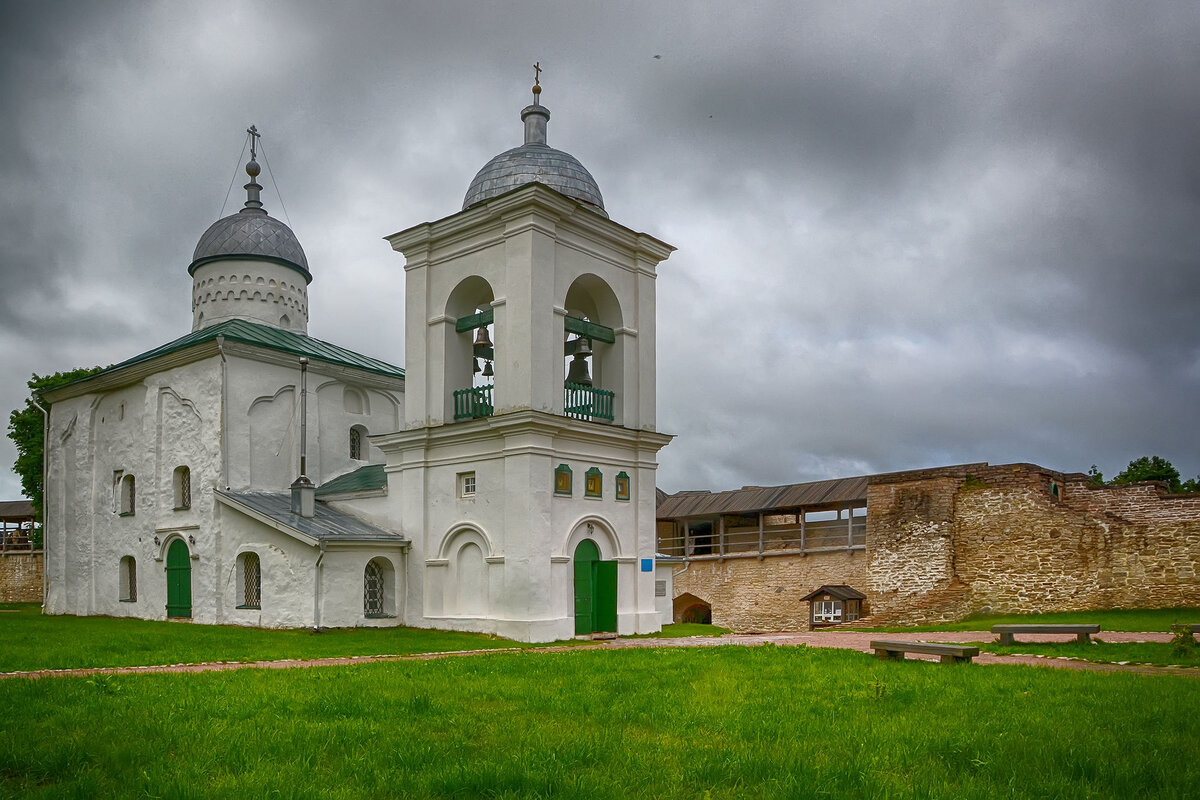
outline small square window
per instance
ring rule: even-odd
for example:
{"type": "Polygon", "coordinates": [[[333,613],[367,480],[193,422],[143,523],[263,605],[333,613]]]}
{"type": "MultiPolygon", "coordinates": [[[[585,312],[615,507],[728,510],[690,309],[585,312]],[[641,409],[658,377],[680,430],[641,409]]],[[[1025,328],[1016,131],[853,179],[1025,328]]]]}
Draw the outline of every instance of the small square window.
{"type": "Polygon", "coordinates": [[[602,473],[598,468],[594,467],[585,472],[585,496],[590,497],[602,497],[602,473]]]}
{"type": "Polygon", "coordinates": [[[554,489],[555,494],[564,495],[571,495],[573,492],[573,477],[571,469],[567,464],[563,463],[558,466],[555,470],[554,489]]]}
{"type": "Polygon", "coordinates": [[[463,498],[470,498],[475,496],[476,492],[476,475],[473,471],[466,473],[460,473],[458,476],[458,482],[459,496],[463,498]]]}
{"type": "Polygon", "coordinates": [[[615,478],[615,495],[617,500],[622,501],[628,501],[630,498],[630,477],[622,470],[615,478]]]}

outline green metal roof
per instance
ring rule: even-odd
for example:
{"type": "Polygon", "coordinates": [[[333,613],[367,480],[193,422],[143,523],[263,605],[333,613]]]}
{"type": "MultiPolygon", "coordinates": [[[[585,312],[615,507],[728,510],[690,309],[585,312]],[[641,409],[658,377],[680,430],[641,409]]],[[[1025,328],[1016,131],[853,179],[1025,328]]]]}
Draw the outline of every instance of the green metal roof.
{"type": "Polygon", "coordinates": [[[220,336],[227,340],[257,346],[338,365],[350,367],[396,378],[404,378],[404,369],[388,363],[368,357],[318,339],[258,323],[235,319],[204,328],[103,370],[100,375],[153,359],[220,336]]]}
{"type": "Polygon", "coordinates": [[[387,484],[387,480],[383,464],[370,464],[357,469],[326,482],[316,489],[315,495],[319,497],[365,490],[377,490],[385,488],[387,484]]]}

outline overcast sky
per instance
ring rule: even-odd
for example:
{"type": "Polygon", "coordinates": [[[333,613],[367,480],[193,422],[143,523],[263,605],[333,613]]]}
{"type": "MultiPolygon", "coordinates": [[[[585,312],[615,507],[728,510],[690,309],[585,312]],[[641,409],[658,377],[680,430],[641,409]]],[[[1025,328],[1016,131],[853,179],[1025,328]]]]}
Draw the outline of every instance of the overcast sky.
{"type": "MultiPolygon", "coordinates": [[[[1110,478],[1135,457],[1158,453],[1192,478],[1200,468],[1200,3],[608,3],[40,2],[0,3],[0,409],[19,406],[29,375],[121,361],[190,331],[191,253],[238,175],[225,215],[241,207],[244,128],[257,124],[277,189],[263,170],[267,212],[291,223],[310,260],[310,335],[403,365],[403,260],[380,237],[457,212],[472,176],[491,156],[520,143],[534,60],[541,60],[550,144],[573,154],[595,175],[612,219],[677,246],[658,279],[658,422],[677,439],[660,454],[659,486],[667,490],[784,483],[977,461],[1029,461],[1066,472],[1095,464],[1110,478]]],[[[0,471],[0,500],[20,496],[19,481],[0,471]]],[[[16,455],[4,438],[0,470],[16,455]]]]}

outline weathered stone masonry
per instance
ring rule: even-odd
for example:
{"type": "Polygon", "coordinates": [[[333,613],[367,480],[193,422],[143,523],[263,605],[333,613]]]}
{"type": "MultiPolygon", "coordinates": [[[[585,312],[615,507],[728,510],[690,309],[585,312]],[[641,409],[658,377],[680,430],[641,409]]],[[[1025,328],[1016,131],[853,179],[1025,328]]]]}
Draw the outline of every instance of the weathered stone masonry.
{"type": "Polygon", "coordinates": [[[14,552],[0,554],[0,602],[40,602],[42,598],[42,551],[34,552],[14,552]]]}
{"type": "Polygon", "coordinates": [[[1058,473],[1030,464],[984,465],[872,477],[868,489],[868,593],[874,618],[908,622],[957,619],[977,611],[1026,613],[1113,607],[1163,607],[1200,604],[1200,495],[1170,495],[1158,484],[1097,487],[1089,485],[1087,475],[1058,473]]]}
{"type": "Polygon", "coordinates": [[[955,620],[980,611],[1025,613],[1102,608],[1200,606],[1200,494],[1172,495],[1159,483],[1091,487],[1087,475],[1060,473],[1030,464],[991,465],[978,464],[873,476],[867,480],[866,549],[755,558],[708,558],[692,560],[673,582],[676,597],[686,593],[711,604],[713,623],[741,631],[809,628],[809,607],[800,598],[823,584],[849,584],[868,595],[863,608],[867,624],[955,620]]]}

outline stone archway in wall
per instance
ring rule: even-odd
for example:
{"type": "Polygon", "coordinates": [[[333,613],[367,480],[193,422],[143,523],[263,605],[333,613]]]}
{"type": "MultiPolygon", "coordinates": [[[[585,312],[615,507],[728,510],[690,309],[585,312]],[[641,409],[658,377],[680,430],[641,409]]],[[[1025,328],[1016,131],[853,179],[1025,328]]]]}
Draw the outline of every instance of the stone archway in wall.
{"type": "Polygon", "coordinates": [[[712,624],[712,612],[711,605],[706,601],[689,593],[684,593],[673,599],[673,622],[678,623],[693,623],[712,624]]]}

